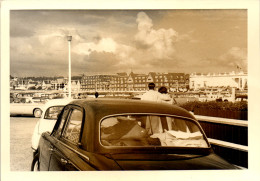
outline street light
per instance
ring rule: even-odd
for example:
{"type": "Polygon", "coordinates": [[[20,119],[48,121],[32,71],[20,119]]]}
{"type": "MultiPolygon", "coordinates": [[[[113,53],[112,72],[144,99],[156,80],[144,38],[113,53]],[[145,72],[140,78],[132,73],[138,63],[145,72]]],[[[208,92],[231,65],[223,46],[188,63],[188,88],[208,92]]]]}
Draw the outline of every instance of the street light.
{"type": "Polygon", "coordinates": [[[69,62],[68,63],[69,73],[68,88],[69,94],[69,98],[71,98],[71,49],[70,51],[71,47],[72,36],[67,36],[68,46],[68,56],[69,62]]]}

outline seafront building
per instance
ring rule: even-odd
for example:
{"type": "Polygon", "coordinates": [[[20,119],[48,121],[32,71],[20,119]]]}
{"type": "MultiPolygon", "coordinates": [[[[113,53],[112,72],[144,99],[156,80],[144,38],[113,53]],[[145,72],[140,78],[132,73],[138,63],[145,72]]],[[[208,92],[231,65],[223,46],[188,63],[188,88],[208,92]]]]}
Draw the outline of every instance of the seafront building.
{"type": "MultiPolygon", "coordinates": [[[[125,72],[121,73],[113,74],[83,75],[79,76],[75,79],[72,79],[72,92],[82,92],[105,91],[122,92],[127,91],[131,92],[134,91],[143,92],[147,90],[147,86],[150,82],[154,82],[156,85],[156,89],[160,88],[161,86],[165,86],[171,92],[201,91],[220,90],[224,90],[228,88],[234,88],[241,91],[247,90],[248,84],[248,78],[247,73],[241,72],[237,72],[214,74],[202,74],[194,73],[190,75],[183,73],[161,73],[151,72],[147,74],[142,74],[131,72],[128,74],[125,72]]],[[[66,91],[68,86],[68,78],[59,78],[51,80],[47,80],[39,81],[27,79],[18,78],[10,79],[10,90],[55,90],[66,91]]]]}
{"type": "Polygon", "coordinates": [[[195,73],[190,75],[190,89],[197,90],[202,90],[212,88],[218,89],[230,87],[231,88],[235,88],[241,90],[247,90],[248,86],[248,78],[247,73],[242,72],[234,72],[234,71],[230,73],[208,74],[197,74],[195,73]]]}
{"type": "Polygon", "coordinates": [[[166,87],[171,91],[187,91],[189,86],[189,75],[182,73],[159,73],[151,72],[148,74],[139,74],[131,72],[130,74],[124,73],[118,73],[114,75],[83,75],[80,83],[82,91],[120,91],[146,91],[148,83],[153,82],[156,84],[157,89],[162,86],[166,87]]]}

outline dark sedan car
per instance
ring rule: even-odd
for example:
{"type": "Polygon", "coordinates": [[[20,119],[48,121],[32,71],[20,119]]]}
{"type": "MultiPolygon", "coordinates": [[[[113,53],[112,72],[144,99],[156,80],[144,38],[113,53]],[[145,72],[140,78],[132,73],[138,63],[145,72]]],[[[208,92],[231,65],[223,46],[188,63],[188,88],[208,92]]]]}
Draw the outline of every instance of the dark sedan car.
{"type": "Polygon", "coordinates": [[[235,166],[222,159],[214,153],[207,139],[205,134],[193,115],[181,108],[172,105],[155,103],[146,101],[131,100],[101,99],[95,99],[91,100],[80,100],[74,101],[64,107],[54,127],[52,133],[46,132],[42,134],[39,145],[38,152],[35,156],[32,165],[32,170],[54,171],[95,170],[172,170],[233,169],[237,169],[235,166]]]}

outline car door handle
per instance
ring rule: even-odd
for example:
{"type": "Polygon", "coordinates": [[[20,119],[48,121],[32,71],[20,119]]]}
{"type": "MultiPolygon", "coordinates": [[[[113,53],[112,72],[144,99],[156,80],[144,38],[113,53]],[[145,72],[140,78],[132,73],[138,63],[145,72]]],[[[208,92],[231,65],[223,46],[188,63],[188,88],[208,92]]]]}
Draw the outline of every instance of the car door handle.
{"type": "Polygon", "coordinates": [[[69,161],[63,158],[60,159],[63,164],[67,164],[68,162],[69,161]]]}

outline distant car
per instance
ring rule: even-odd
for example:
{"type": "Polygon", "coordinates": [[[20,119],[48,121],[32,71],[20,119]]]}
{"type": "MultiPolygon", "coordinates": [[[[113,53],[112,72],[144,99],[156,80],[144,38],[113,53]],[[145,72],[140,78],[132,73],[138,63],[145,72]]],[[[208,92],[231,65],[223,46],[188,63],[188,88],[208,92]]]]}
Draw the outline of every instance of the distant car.
{"type": "Polygon", "coordinates": [[[72,101],[72,99],[57,99],[53,100],[49,100],[44,106],[42,110],[43,110],[42,116],[41,117],[37,122],[35,127],[34,130],[32,138],[32,144],[31,146],[33,150],[33,155],[37,154],[38,150],[37,151],[38,147],[39,141],[42,133],[47,131],[51,132],[57,120],[58,116],[65,105],[72,101]]]}
{"type": "Polygon", "coordinates": [[[37,118],[41,116],[42,110],[43,105],[44,107],[44,103],[38,103],[33,100],[32,97],[22,97],[20,98],[14,98],[10,104],[10,115],[28,115],[37,117],[37,118]]]}
{"type": "Polygon", "coordinates": [[[227,169],[237,169],[237,167],[229,163],[218,156],[214,153],[208,141],[206,136],[198,122],[190,113],[183,109],[173,105],[156,103],[146,101],[115,99],[90,99],[73,101],[64,107],[56,123],[52,132],[46,132],[42,134],[39,144],[38,151],[34,158],[31,168],[35,171],[62,171],[85,170],[184,170],[227,169]]]}
{"type": "Polygon", "coordinates": [[[32,100],[37,103],[45,103],[49,100],[47,98],[43,97],[32,97],[32,100]]]}

